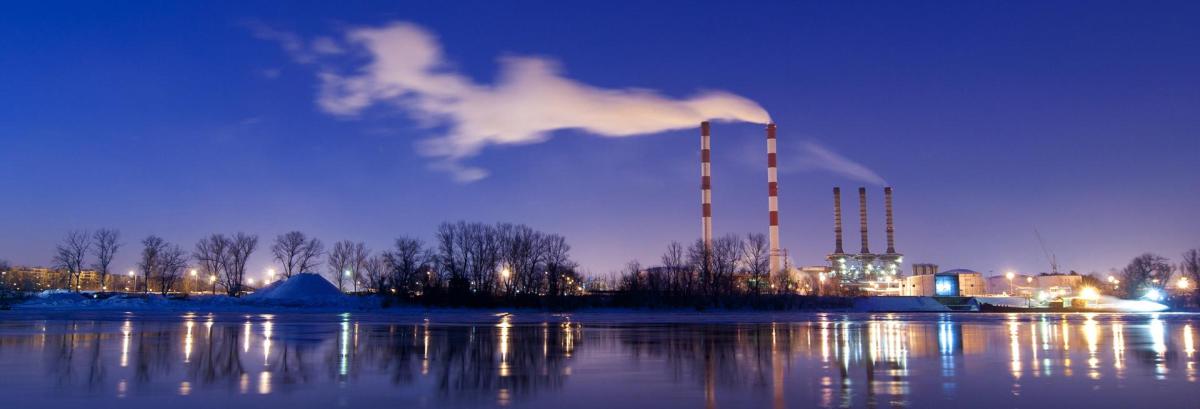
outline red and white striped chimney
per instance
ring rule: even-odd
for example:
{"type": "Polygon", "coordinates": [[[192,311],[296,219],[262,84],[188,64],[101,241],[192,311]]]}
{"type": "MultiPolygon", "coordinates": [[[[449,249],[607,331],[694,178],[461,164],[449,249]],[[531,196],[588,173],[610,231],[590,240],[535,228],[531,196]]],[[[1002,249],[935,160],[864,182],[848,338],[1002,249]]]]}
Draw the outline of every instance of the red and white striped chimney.
{"type": "Polygon", "coordinates": [[[860,228],[861,242],[862,247],[861,250],[861,254],[870,254],[868,243],[868,225],[867,202],[867,195],[865,187],[860,187],[859,192],[860,228]]]}
{"type": "Polygon", "coordinates": [[[711,186],[710,143],[710,124],[707,120],[701,123],[701,168],[702,238],[705,248],[711,250],[713,237],[712,232],[711,186]]]}
{"type": "Polygon", "coordinates": [[[887,254],[895,254],[896,252],[894,244],[894,232],[892,199],[893,191],[892,187],[885,187],[884,190],[885,195],[886,217],[887,249],[887,254]]]}
{"type": "Polygon", "coordinates": [[[782,265],[779,238],[778,197],[777,164],[777,151],[776,124],[771,123],[766,126],[767,149],[768,206],[769,210],[769,273],[773,276],[778,273],[782,265]]]}

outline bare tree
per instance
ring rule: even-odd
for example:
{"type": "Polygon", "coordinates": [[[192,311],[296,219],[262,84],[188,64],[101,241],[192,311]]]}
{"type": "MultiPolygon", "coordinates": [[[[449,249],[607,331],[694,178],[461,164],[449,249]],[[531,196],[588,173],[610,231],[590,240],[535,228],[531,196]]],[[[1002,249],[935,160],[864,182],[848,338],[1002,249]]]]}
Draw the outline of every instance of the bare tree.
{"type": "Polygon", "coordinates": [[[60,245],[56,246],[56,253],[54,257],[54,263],[56,267],[62,269],[67,273],[68,281],[68,285],[78,293],[82,284],[79,282],[86,256],[91,246],[90,237],[87,231],[71,231],[60,245]]]}
{"type": "Polygon", "coordinates": [[[566,242],[565,237],[555,234],[545,235],[542,241],[543,256],[547,279],[547,294],[554,296],[564,294],[566,286],[571,284],[567,279],[573,276],[575,266],[569,257],[570,246],[566,242]]]}
{"type": "Polygon", "coordinates": [[[1121,282],[1128,298],[1135,298],[1143,296],[1152,289],[1161,291],[1162,287],[1169,281],[1173,268],[1165,257],[1150,253],[1144,253],[1131,261],[1122,272],[1121,282]]]}
{"type": "Polygon", "coordinates": [[[1179,267],[1181,274],[1189,280],[1191,290],[1193,297],[1196,301],[1200,302],[1200,249],[1191,249],[1183,253],[1182,260],[1179,267]]]}
{"type": "Polygon", "coordinates": [[[431,256],[419,239],[400,237],[395,240],[393,250],[385,254],[388,265],[391,284],[404,295],[410,296],[421,289],[420,283],[424,281],[419,275],[423,266],[430,262],[431,256]]]}
{"type": "Polygon", "coordinates": [[[383,294],[387,292],[389,284],[388,275],[388,262],[385,254],[376,254],[367,258],[364,262],[364,266],[363,271],[368,285],[376,294],[383,294]]]}
{"type": "Polygon", "coordinates": [[[154,277],[160,292],[164,296],[173,291],[183,276],[183,273],[187,266],[188,259],[187,254],[182,248],[174,244],[166,244],[159,254],[159,259],[154,277]]]}
{"type": "Polygon", "coordinates": [[[717,238],[713,243],[712,259],[713,269],[712,280],[710,284],[711,294],[723,295],[727,296],[733,294],[735,281],[734,276],[737,272],[742,251],[745,246],[741,237],[734,234],[730,234],[717,238]]]}
{"type": "Polygon", "coordinates": [[[222,280],[228,294],[236,297],[242,293],[245,280],[246,265],[250,256],[257,249],[258,239],[257,235],[249,235],[239,232],[227,239],[227,254],[221,269],[224,274],[222,280]]]}
{"type": "Polygon", "coordinates": [[[320,263],[319,257],[324,253],[323,243],[315,237],[309,238],[303,233],[299,231],[293,231],[277,236],[271,248],[274,258],[282,264],[284,277],[289,278],[294,274],[310,271],[314,270],[320,263]]]}
{"type": "Polygon", "coordinates": [[[750,285],[751,292],[756,295],[760,294],[762,288],[765,286],[769,287],[769,280],[767,277],[769,274],[769,246],[767,238],[764,234],[758,233],[748,235],[742,248],[741,255],[743,266],[751,278],[750,285]]]}
{"type": "Polygon", "coordinates": [[[469,223],[461,221],[456,223],[442,223],[436,235],[439,255],[438,260],[441,267],[449,278],[449,291],[462,297],[470,292],[490,294],[496,289],[496,278],[502,259],[500,235],[495,227],[479,223],[469,223]]]}
{"type": "Polygon", "coordinates": [[[682,245],[676,241],[672,241],[668,246],[661,259],[662,265],[669,277],[668,290],[675,295],[681,295],[690,293],[692,285],[692,273],[685,259],[685,252],[682,245]]]}
{"type": "Polygon", "coordinates": [[[207,278],[215,294],[215,286],[221,277],[224,277],[223,269],[227,262],[229,251],[230,240],[223,235],[219,234],[214,234],[210,236],[203,238],[197,243],[192,256],[197,262],[201,270],[207,278]]]}
{"type": "Polygon", "coordinates": [[[627,263],[625,269],[621,274],[620,282],[618,288],[623,291],[633,293],[637,293],[643,291],[643,285],[641,277],[642,269],[640,263],[634,260],[627,263]]]}
{"type": "Polygon", "coordinates": [[[150,292],[150,281],[158,276],[158,272],[163,269],[164,260],[165,254],[168,249],[168,245],[166,241],[160,237],[152,235],[142,240],[143,248],[138,266],[142,273],[143,279],[142,292],[150,292]]]}
{"type": "Polygon", "coordinates": [[[692,289],[692,295],[710,295],[713,289],[711,285],[713,281],[712,277],[713,273],[712,253],[712,249],[705,245],[703,239],[698,239],[687,249],[687,258],[690,269],[695,272],[696,282],[692,289]]]}
{"type": "Polygon", "coordinates": [[[101,229],[94,232],[92,236],[93,246],[93,251],[96,261],[92,266],[98,273],[101,288],[107,290],[107,280],[110,273],[110,266],[115,255],[122,245],[119,242],[120,235],[118,230],[112,229],[101,229]]]}
{"type": "Polygon", "coordinates": [[[348,240],[344,240],[335,243],[328,256],[327,260],[330,271],[330,278],[338,285],[339,289],[344,292],[348,280],[351,285],[355,285],[359,275],[366,262],[367,254],[365,244],[352,242],[348,240]]]}

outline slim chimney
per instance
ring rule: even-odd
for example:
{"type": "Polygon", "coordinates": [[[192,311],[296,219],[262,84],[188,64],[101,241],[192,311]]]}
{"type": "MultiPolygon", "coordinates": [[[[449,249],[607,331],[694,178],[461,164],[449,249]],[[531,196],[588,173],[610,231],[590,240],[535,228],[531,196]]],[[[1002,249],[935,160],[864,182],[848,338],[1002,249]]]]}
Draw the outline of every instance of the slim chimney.
{"type": "Polygon", "coordinates": [[[896,252],[894,245],[894,236],[893,213],[892,198],[893,192],[892,187],[884,187],[885,199],[886,222],[887,244],[887,254],[895,254],[896,252]]]}
{"type": "Polygon", "coordinates": [[[834,209],[834,220],[835,224],[834,228],[835,236],[835,247],[834,254],[843,254],[843,243],[842,216],[840,198],[840,187],[833,187],[834,209]]]}
{"type": "Polygon", "coordinates": [[[780,259],[779,227],[778,212],[778,202],[777,195],[778,191],[777,176],[777,155],[776,124],[771,123],[766,126],[767,150],[768,205],[769,209],[769,275],[775,275],[781,266],[780,259]]]}
{"type": "Polygon", "coordinates": [[[861,251],[862,254],[870,254],[868,243],[868,233],[866,187],[860,187],[859,190],[860,226],[861,242],[862,246],[861,251]]]}
{"type": "Polygon", "coordinates": [[[712,224],[711,201],[711,177],[710,154],[710,123],[704,120],[701,124],[701,185],[702,195],[701,199],[702,203],[702,239],[706,249],[712,249],[712,224]]]}

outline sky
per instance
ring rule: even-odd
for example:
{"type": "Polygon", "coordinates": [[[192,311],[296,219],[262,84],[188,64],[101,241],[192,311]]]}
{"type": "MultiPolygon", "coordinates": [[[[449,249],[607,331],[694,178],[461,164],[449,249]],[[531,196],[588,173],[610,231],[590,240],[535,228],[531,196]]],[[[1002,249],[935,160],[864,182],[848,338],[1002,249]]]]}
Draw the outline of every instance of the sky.
{"type": "Polygon", "coordinates": [[[857,250],[855,187],[869,187],[872,251],[884,246],[882,185],[895,186],[896,246],[906,260],[991,273],[1048,271],[1050,265],[1034,232],[1038,230],[1063,270],[1104,273],[1149,250],[1176,260],[1185,249],[1200,247],[1200,51],[1200,2],[674,2],[249,2],[60,3],[9,4],[0,17],[0,259],[23,265],[49,265],[55,245],[72,229],[118,228],[125,244],[115,263],[117,272],[133,268],[141,239],[153,233],[189,249],[207,233],[258,233],[261,247],[249,265],[253,273],[270,269],[269,242],[278,234],[298,229],[326,241],[356,240],[383,251],[401,234],[429,239],[442,221],[514,222],[565,235],[584,272],[605,276],[634,259],[653,265],[670,240],[689,242],[699,236],[698,120],[713,117],[713,227],[717,234],[766,233],[767,215],[764,126],[767,117],[779,125],[781,242],[796,265],[819,265],[833,248],[831,187],[842,186],[848,250],[857,250]]]}

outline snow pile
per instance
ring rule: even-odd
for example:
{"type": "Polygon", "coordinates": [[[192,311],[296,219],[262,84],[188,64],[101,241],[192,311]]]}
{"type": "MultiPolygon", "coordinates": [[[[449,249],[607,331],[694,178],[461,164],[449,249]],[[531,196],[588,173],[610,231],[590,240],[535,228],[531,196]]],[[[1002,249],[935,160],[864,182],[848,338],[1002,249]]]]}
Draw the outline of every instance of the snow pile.
{"type": "Polygon", "coordinates": [[[945,312],[952,311],[946,306],[930,297],[888,296],[874,296],[870,297],[861,297],[855,299],[854,310],[862,312],[945,312]]]}
{"type": "Polygon", "coordinates": [[[273,283],[245,297],[246,301],[251,301],[268,304],[317,306],[340,305],[347,303],[349,298],[327,280],[319,275],[311,273],[301,273],[284,280],[273,283]]]}
{"type": "Polygon", "coordinates": [[[1125,312],[1158,312],[1168,310],[1168,306],[1156,302],[1145,300],[1125,300],[1110,296],[1101,296],[1099,300],[1089,304],[1089,308],[1102,309],[1107,309],[1125,312]]]}

